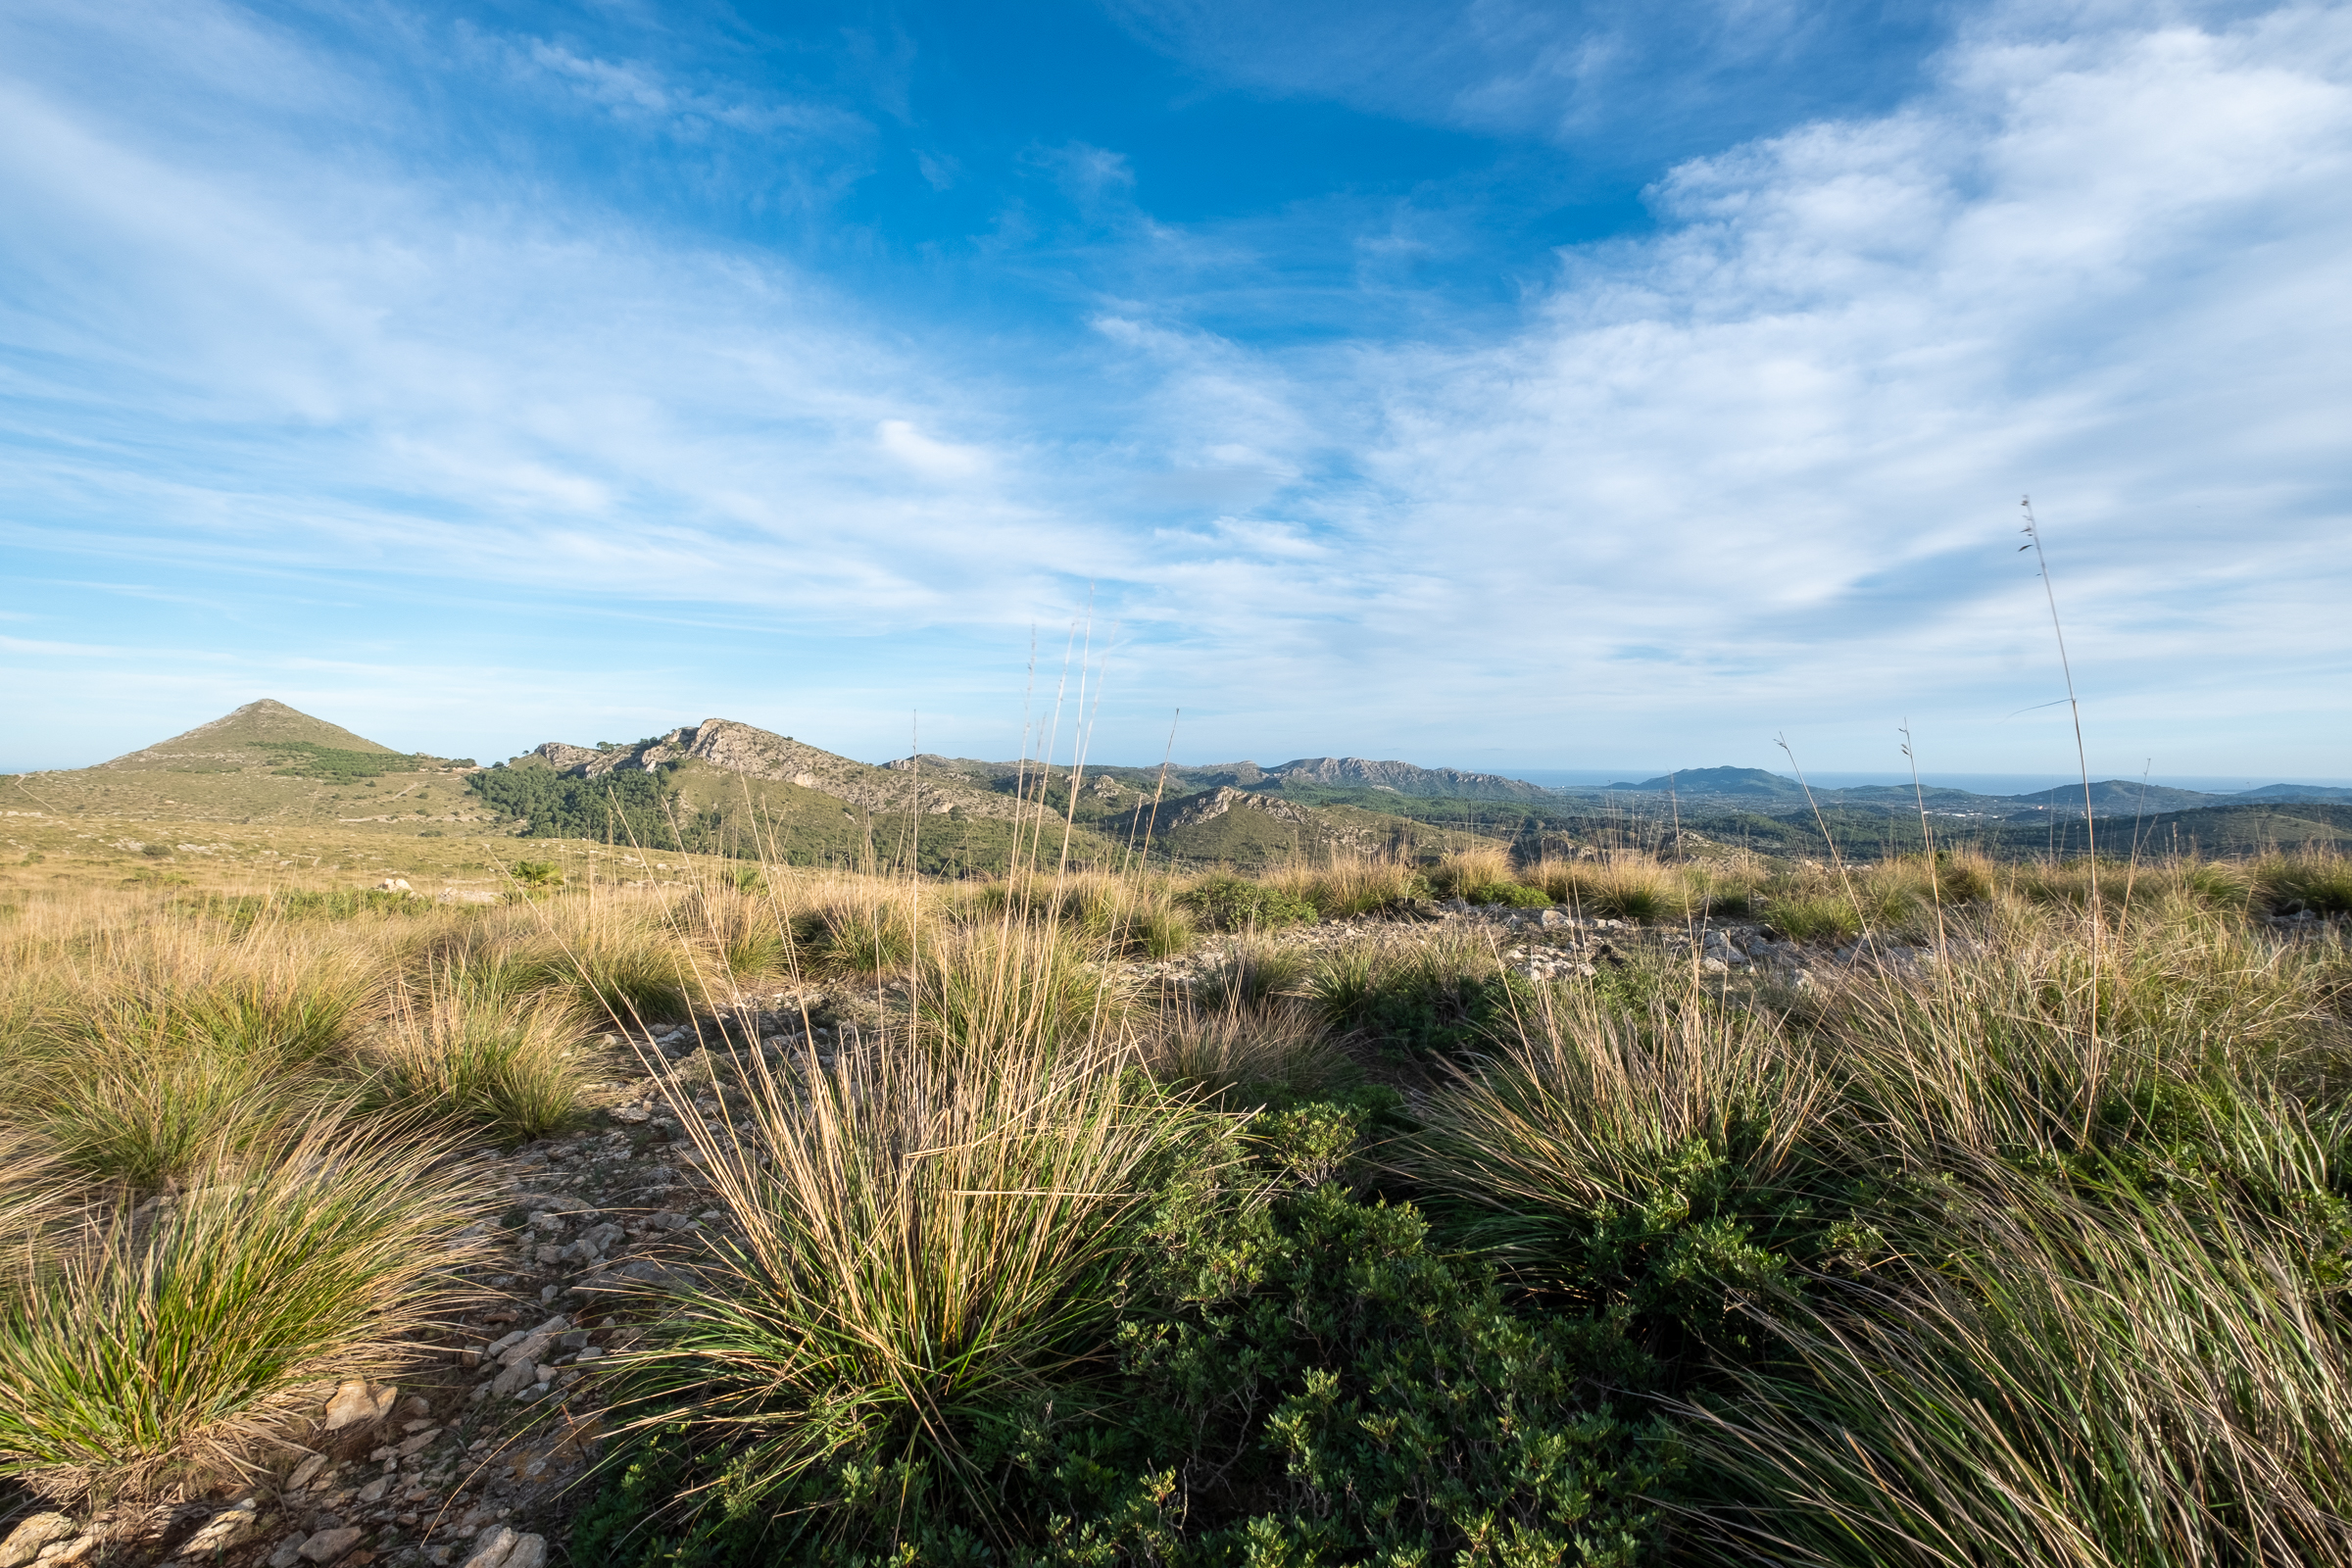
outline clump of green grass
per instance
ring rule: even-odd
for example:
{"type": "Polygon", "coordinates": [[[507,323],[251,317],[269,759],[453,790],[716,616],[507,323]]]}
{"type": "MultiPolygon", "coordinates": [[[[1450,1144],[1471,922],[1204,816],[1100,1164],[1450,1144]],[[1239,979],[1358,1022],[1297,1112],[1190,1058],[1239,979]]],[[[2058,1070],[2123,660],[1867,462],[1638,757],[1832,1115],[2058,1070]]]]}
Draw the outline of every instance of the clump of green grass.
{"type": "Polygon", "coordinates": [[[1109,956],[1166,958],[1188,950],[1194,941],[1193,915],[1198,912],[1160,880],[1077,871],[1058,877],[1022,874],[988,883],[959,897],[957,918],[964,924],[1019,922],[1058,927],[1067,936],[1109,956]]]}
{"type": "Polygon", "coordinates": [[[1482,902],[1470,898],[1471,892],[1514,886],[1519,882],[1510,853],[1499,846],[1448,852],[1425,871],[1426,879],[1436,897],[1482,902]]]}
{"type": "Polygon", "coordinates": [[[220,1147],[246,1151],[275,1141],[288,1121],[318,1102],[319,1085],[277,1077],[263,1062],[196,1049],[168,1038],[129,1039],[118,1034],[96,1043],[107,1055],[57,1071],[35,1088],[27,1108],[65,1162],[88,1179],[117,1181],[141,1190],[187,1179],[220,1147]]]}
{"type": "Polygon", "coordinates": [[[1071,934],[1055,926],[982,926],[949,933],[925,949],[916,978],[914,1004],[917,1021],[931,1037],[960,1051],[1073,1048],[1112,1030],[1124,1017],[1130,1003],[1125,989],[1112,975],[1088,961],[1092,951],[1071,934]]]}
{"type": "Polygon", "coordinates": [[[941,1506],[988,1536],[1004,1537],[985,1446],[1016,1409],[1106,1369],[1110,1324],[1152,1194],[1176,1165],[1217,1157],[1216,1123],[1080,1040],[1050,1047],[1034,1039],[1002,1039],[987,1050],[892,1046],[843,1054],[830,1067],[805,1060],[790,1080],[757,1079],[740,1110],[757,1124],[765,1157],[712,1138],[703,1152],[739,1239],[716,1247],[695,1285],[665,1298],[649,1351],[632,1358],[630,1392],[650,1423],[725,1453],[720,1484],[680,1506],[772,1520],[768,1550],[852,1528],[845,1516],[908,1517],[941,1506]]]}
{"type": "Polygon", "coordinates": [[[2091,1202],[1988,1169],[1979,1189],[1925,1237],[1922,1264],[1888,1269],[1869,1285],[1838,1288],[1770,1328],[1788,1354],[1788,1367],[1741,1376],[1728,1397],[1688,1407],[1692,1442],[1725,1492],[1690,1519],[1698,1536],[1739,1556],[1769,1546],[1776,1560],[1822,1564],[2027,1562],[2103,1568],[2118,1563],[2257,1561],[2338,1564],[2352,1559],[2342,1521],[2352,1509],[2352,1360],[2343,1330],[2304,1276],[2300,1245],[2211,1194],[2178,1204],[2135,1196],[2091,1202]]]}
{"type": "Polygon", "coordinates": [[[811,947],[822,966],[835,972],[869,981],[906,973],[916,952],[916,930],[909,912],[894,902],[863,901],[832,904],[819,911],[819,922],[811,947]]]}
{"type": "Polygon", "coordinates": [[[1311,1006],[1295,999],[1243,1006],[1180,1004],[1164,1012],[1139,1043],[1144,1062],[1156,1080],[1170,1087],[1270,1094],[1298,1099],[1323,1092],[1348,1076],[1348,1060],[1333,1044],[1311,1006]]]}
{"type": "Polygon", "coordinates": [[[2258,864],[2253,875],[2259,898],[2272,912],[2284,913],[2306,912],[2327,916],[2352,914],[2352,861],[2338,856],[2309,854],[2269,858],[2258,864]]]}
{"type": "Polygon", "coordinates": [[[1259,878],[1260,884],[1296,898],[1310,906],[1322,919],[1338,919],[1385,911],[1431,896],[1431,885],[1415,866],[1394,858],[1341,857],[1319,866],[1279,868],[1259,878]]]}
{"type": "Polygon", "coordinates": [[[226,1153],[199,1167],[177,1199],[134,1211],[127,1201],[72,1242],[0,1305],[0,1474],[52,1495],[183,1494],[244,1473],[293,1425],[318,1413],[302,1390],[318,1381],[396,1373],[413,1352],[399,1341],[463,1287],[455,1272],[469,1256],[449,1243],[482,1209],[487,1178],[422,1139],[386,1140],[322,1122],[269,1158],[226,1153]]]}
{"type": "Polygon", "coordinates": [[[540,960],[539,973],[574,1002],[623,1026],[684,1018],[690,1013],[693,989],[690,950],[673,935],[614,919],[589,925],[575,932],[540,960]]]}
{"type": "Polygon", "coordinates": [[[1704,902],[1679,868],[1661,865],[1646,857],[1617,853],[1597,861],[1551,860],[1537,867],[1548,902],[1570,906],[1587,914],[1644,922],[1681,920],[1704,902]]]}
{"type": "Polygon", "coordinates": [[[1300,995],[1310,966],[1305,956],[1296,947],[1250,935],[1235,941],[1227,954],[1200,976],[1197,987],[1223,1008],[1236,1009],[1257,1006],[1300,995]]]}
{"type": "Polygon", "coordinates": [[[1500,1031],[1516,1028],[1516,1013],[1527,1000],[1524,985],[1503,969],[1493,948],[1474,939],[1422,943],[1403,941],[1362,943],[1317,956],[1304,990],[1329,1028],[1355,1037],[1391,1057],[1413,1062],[1483,1048],[1500,1031]]]}
{"type": "Polygon", "coordinates": [[[1724,1323],[1726,1302],[1772,1294],[1785,1274],[1783,1254],[1796,1233],[1814,1226],[1807,1153],[1834,1106],[1830,1079],[1808,1051],[1752,1014],[1653,1003],[1640,1014],[1618,1008],[1593,990],[1549,994],[1484,1056],[1453,1067],[1450,1087],[1428,1102],[1424,1130],[1403,1157],[1416,1182],[1457,1219],[1457,1233],[1516,1276],[1588,1312],[1630,1312],[1668,1342],[1737,1337],[1745,1326],[1724,1323]]]}
{"type": "Polygon", "coordinates": [[[469,995],[462,985],[442,983],[418,1004],[400,1007],[371,1052],[368,1103],[429,1123],[473,1128],[512,1146],[557,1134],[579,1116],[588,1075],[598,1066],[576,1009],[562,1001],[544,996],[527,1002],[469,995]]]}
{"type": "Polygon", "coordinates": [[[1852,901],[1838,894],[1789,894],[1769,899],[1761,911],[1768,925],[1797,942],[1843,941],[1859,934],[1862,928],[1862,916],[1852,901]]]}

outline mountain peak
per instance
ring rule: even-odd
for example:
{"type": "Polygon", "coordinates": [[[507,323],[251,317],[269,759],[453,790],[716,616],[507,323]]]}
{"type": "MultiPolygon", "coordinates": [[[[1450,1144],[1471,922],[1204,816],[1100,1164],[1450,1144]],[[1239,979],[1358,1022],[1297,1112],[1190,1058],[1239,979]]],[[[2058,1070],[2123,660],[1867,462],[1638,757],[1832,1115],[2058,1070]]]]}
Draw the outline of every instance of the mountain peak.
{"type": "Polygon", "coordinates": [[[267,697],[244,705],[229,713],[99,765],[124,769],[208,770],[255,763],[254,748],[275,745],[310,745],[333,750],[400,756],[393,749],[267,697]]]}

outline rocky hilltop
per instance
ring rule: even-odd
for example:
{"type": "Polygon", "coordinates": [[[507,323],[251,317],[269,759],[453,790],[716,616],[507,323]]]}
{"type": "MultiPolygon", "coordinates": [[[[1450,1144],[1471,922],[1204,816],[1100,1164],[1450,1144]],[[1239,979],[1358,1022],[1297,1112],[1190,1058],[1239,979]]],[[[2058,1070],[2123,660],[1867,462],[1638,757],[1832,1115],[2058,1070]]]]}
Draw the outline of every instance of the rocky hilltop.
{"type": "Polygon", "coordinates": [[[956,809],[973,817],[1012,819],[1019,811],[1018,803],[955,772],[921,770],[913,776],[898,767],[869,765],[739,721],[713,717],[629,746],[591,748],[560,742],[543,743],[529,754],[561,772],[595,778],[622,769],[651,771],[668,763],[693,760],[729,772],[813,790],[872,811],[906,811],[919,788],[921,810],[939,815],[956,809]]]}

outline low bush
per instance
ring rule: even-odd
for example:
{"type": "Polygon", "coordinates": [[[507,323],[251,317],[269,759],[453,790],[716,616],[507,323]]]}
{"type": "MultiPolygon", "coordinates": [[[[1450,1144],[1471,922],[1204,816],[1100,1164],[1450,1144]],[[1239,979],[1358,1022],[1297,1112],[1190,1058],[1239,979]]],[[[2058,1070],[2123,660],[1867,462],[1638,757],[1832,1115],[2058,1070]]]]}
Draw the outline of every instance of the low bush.
{"type": "Polygon", "coordinates": [[[1523,908],[1549,907],[1553,901],[1544,889],[1514,882],[1472,885],[1464,888],[1456,895],[1471,905],[1495,906],[1523,908]]]}
{"type": "Polygon", "coordinates": [[[1315,921],[1317,909],[1304,899],[1281,889],[1232,876],[1210,877],[1193,885],[1179,897],[1178,904],[1198,915],[1212,928],[1223,931],[1263,930],[1315,921]]]}

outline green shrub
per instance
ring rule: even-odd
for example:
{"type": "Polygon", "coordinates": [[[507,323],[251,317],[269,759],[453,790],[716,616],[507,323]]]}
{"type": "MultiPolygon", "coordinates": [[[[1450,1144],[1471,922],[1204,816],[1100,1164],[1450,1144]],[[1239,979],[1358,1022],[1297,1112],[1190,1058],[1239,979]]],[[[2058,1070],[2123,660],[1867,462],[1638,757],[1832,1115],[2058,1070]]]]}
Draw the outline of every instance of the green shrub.
{"type": "Polygon", "coordinates": [[[1196,884],[1179,897],[1178,904],[1198,914],[1216,930],[1270,929],[1298,923],[1311,923],[1318,917],[1314,906],[1296,894],[1236,877],[1213,877],[1196,884]]]}
{"type": "Polygon", "coordinates": [[[1480,884],[1464,888],[1459,896],[1468,904],[1525,908],[1549,907],[1553,901],[1544,889],[1513,882],[1480,884]]]}

